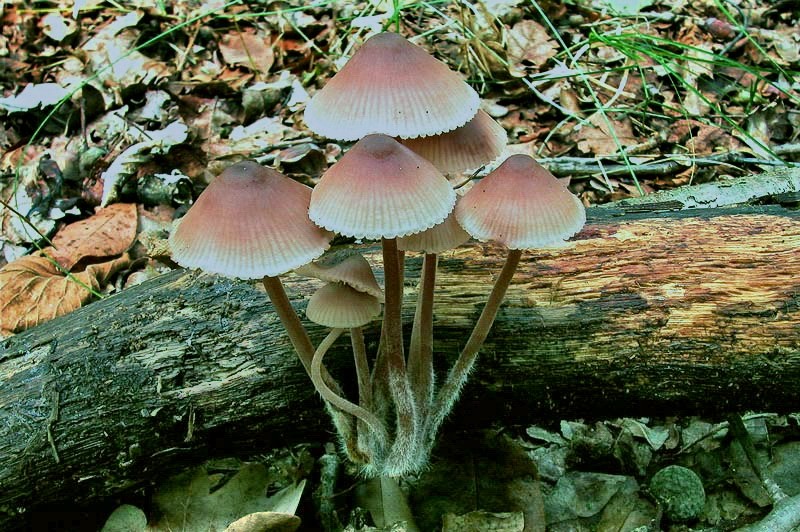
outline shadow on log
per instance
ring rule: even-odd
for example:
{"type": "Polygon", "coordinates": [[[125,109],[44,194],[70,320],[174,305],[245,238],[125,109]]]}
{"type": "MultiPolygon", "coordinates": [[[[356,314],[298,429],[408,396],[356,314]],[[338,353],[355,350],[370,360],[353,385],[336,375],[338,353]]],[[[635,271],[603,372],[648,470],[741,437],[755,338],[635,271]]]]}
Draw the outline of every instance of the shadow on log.
{"type": "MultiPolygon", "coordinates": [[[[800,212],[778,207],[743,208],[631,213],[618,209],[591,209],[587,227],[566,247],[526,254],[476,368],[450,423],[470,428],[497,422],[526,424],[544,419],[716,413],[744,409],[789,411],[800,409],[800,212]]],[[[211,455],[245,455],[296,442],[332,438],[329,421],[264,294],[251,284],[178,270],[0,342],[0,530],[20,526],[26,512],[45,502],[68,501],[83,503],[116,494],[211,455]]],[[[436,352],[440,371],[451,363],[480,311],[505,253],[490,245],[472,243],[441,257],[435,311],[436,352]]],[[[352,373],[346,341],[328,356],[332,371],[352,391],[352,373]]],[[[407,262],[405,319],[410,322],[421,259],[412,255],[407,262]]],[[[288,275],[286,288],[300,309],[317,283],[288,275]]],[[[369,351],[375,353],[376,329],[368,331],[369,351]]],[[[312,339],[317,343],[326,331],[311,327],[312,339]]],[[[368,249],[368,258],[376,264],[378,250],[368,249]]]]}

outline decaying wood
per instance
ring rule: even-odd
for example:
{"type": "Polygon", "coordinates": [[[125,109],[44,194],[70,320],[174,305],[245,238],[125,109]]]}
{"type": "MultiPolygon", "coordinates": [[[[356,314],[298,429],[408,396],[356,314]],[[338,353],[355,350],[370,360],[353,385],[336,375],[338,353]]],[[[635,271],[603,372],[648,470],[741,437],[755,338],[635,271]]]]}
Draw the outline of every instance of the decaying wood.
{"type": "MultiPolygon", "coordinates": [[[[451,424],[485,426],[496,420],[523,424],[558,416],[603,417],[689,413],[706,414],[737,409],[798,410],[800,398],[800,212],[779,207],[746,207],[729,209],[630,213],[619,209],[592,209],[587,227],[567,246],[526,255],[451,424]]],[[[243,455],[294,442],[332,438],[324,411],[262,292],[254,285],[196,273],[172,272],[0,343],[0,529],[11,529],[32,508],[51,501],[88,501],[136,486],[175,467],[212,455],[243,455]]],[[[473,243],[441,256],[435,310],[436,351],[440,370],[452,361],[481,309],[493,277],[500,269],[503,252],[490,245],[473,243]]],[[[352,388],[352,371],[345,340],[328,356],[332,372],[352,388]]],[[[405,316],[410,321],[421,259],[409,256],[405,316]]],[[[286,286],[299,308],[317,284],[289,275],[286,286]]],[[[374,351],[377,331],[368,331],[369,348],[374,351]]],[[[318,342],[326,331],[313,327],[312,338],[318,342]]],[[[368,257],[376,265],[379,256],[373,248],[368,257]]]]}

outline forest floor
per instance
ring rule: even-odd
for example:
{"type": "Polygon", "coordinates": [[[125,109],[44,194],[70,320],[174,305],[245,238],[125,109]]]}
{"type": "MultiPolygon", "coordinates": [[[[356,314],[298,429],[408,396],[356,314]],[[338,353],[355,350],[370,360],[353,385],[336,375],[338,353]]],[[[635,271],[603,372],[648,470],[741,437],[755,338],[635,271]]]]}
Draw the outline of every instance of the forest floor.
{"type": "MultiPolygon", "coordinates": [[[[303,123],[303,108],[372,32],[398,31],[460,73],[480,93],[483,109],[503,126],[509,137],[508,153],[530,153],[559,177],[571,177],[570,188],[588,206],[673,188],[756,173],[768,168],[800,165],[800,8],[792,1],[712,0],[667,3],[660,0],[580,0],[573,2],[507,0],[402,2],[198,2],[85,0],[78,2],[0,2],[0,268],[0,330],[8,336],[171,269],[162,237],[213,177],[233,162],[251,157],[311,186],[351,146],[315,136],[303,123]]],[[[547,428],[521,427],[465,437],[474,443],[466,452],[445,437],[434,466],[409,484],[411,505],[423,530],[439,529],[444,514],[461,515],[476,509],[506,514],[472,514],[472,524],[444,519],[447,530],[543,530],[650,530],[733,530],[780,511],[800,516],[800,447],[797,415],[750,414],[722,419],[619,419],[591,424],[566,420],[547,428]],[[519,488],[519,501],[507,497],[509,481],[519,488]],[[492,467],[482,463],[485,448],[492,448],[492,467]],[[682,466],[655,477],[667,465],[682,466]]],[[[292,514],[299,505],[304,531],[344,523],[357,529],[369,520],[346,491],[335,499],[338,515],[294,486],[266,505],[292,514]]],[[[312,443],[274,458],[294,463],[283,469],[308,471],[307,494],[324,488],[319,465],[334,456],[312,443]]],[[[758,530],[792,530],[798,519],[788,518],[758,530]]],[[[199,516],[186,530],[208,529],[213,517],[199,516]]],[[[336,492],[356,482],[347,476],[336,492]]]]}

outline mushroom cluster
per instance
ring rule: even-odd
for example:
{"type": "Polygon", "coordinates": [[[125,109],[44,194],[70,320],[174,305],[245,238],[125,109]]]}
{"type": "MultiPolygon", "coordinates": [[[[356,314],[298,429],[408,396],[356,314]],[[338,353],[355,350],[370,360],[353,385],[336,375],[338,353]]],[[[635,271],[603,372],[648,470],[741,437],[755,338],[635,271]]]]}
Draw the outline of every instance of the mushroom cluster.
{"type": "Polygon", "coordinates": [[[504,130],[479,108],[479,95],[448,67],[396,33],[379,33],[368,39],[337,74],[308,102],[304,121],[316,134],[336,140],[357,141],[324,175],[313,190],[252,162],[237,163],[226,170],[207,187],[170,237],[174,260],[182,265],[242,279],[260,278],[306,371],[328,407],[347,455],[369,476],[398,476],[421,469],[427,463],[439,426],[451,410],[495,318],[524,250],[562,242],[579,232],[585,221],[584,206],[565,186],[528,156],[513,155],[459,198],[445,175],[479,167],[498,158],[507,141],[504,130]],[[507,260],[458,359],[440,384],[435,379],[433,359],[433,310],[438,255],[471,239],[497,242],[508,248],[507,260]],[[309,301],[305,317],[332,330],[315,350],[301,321],[288,300],[278,276],[291,270],[327,282],[309,301]],[[350,331],[359,401],[349,401],[323,364],[325,353],[345,331],[350,331]],[[359,239],[381,240],[385,288],[380,288],[365,258],[353,253],[312,262],[324,253],[334,233],[359,239]],[[405,252],[423,253],[423,268],[408,352],[403,340],[401,315],[405,252]],[[361,328],[379,316],[383,309],[380,342],[371,365],[361,328]],[[246,228],[236,221],[248,218],[246,228]]]}

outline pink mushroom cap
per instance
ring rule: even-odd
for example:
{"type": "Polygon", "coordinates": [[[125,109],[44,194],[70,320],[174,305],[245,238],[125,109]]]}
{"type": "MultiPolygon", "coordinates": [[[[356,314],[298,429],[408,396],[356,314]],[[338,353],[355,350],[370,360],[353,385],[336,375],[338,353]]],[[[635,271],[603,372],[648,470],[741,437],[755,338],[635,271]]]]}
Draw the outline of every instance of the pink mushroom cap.
{"type": "Polygon", "coordinates": [[[443,221],[452,210],[455,202],[455,193],[446,179],[432,164],[390,137],[383,135],[369,135],[357,143],[336,163],[327,170],[313,191],[309,211],[310,218],[318,225],[346,236],[369,239],[393,238],[423,231],[443,221]]]}
{"type": "Polygon", "coordinates": [[[368,293],[382,302],[384,298],[383,293],[375,277],[369,262],[360,254],[355,251],[342,256],[324,256],[320,260],[304,265],[297,269],[296,273],[328,282],[343,283],[358,291],[368,293]]]}
{"type": "Polygon", "coordinates": [[[439,134],[462,126],[476,114],[479,102],[479,95],[455,73],[420,47],[411,43],[397,33],[380,33],[369,38],[344,66],[309,102],[305,111],[305,122],[312,131],[329,138],[341,140],[356,140],[372,133],[379,133],[406,138],[439,134]]]}
{"type": "Polygon", "coordinates": [[[467,242],[470,238],[470,234],[465,231],[457,222],[454,211],[441,223],[431,228],[421,232],[398,238],[398,249],[406,251],[413,251],[434,254],[438,254],[448,250],[453,249],[467,242]]]}
{"type": "Polygon", "coordinates": [[[574,195],[546,169],[528,155],[513,155],[471,188],[458,202],[455,212],[459,224],[476,239],[483,241],[496,240],[510,249],[527,249],[548,246],[564,241],[580,231],[586,220],[585,209],[580,200],[574,195]]]}
{"type": "Polygon", "coordinates": [[[183,266],[241,279],[255,279],[283,274],[319,257],[328,248],[332,234],[314,224],[307,215],[311,194],[310,188],[286,177],[274,170],[250,161],[244,161],[230,166],[212,181],[181,220],[169,239],[173,260],[183,266]]]}
{"type": "Polygon", "coordinates": [[[339,283],[328,283],[316,291],[309,300],[306,310],[306,316],[311,321],[327,327],[336,328],[347,328],[360,327],[372,321],[381,313],[381,301],[370,294],[356,290],[347,284],[339,283]]]}

